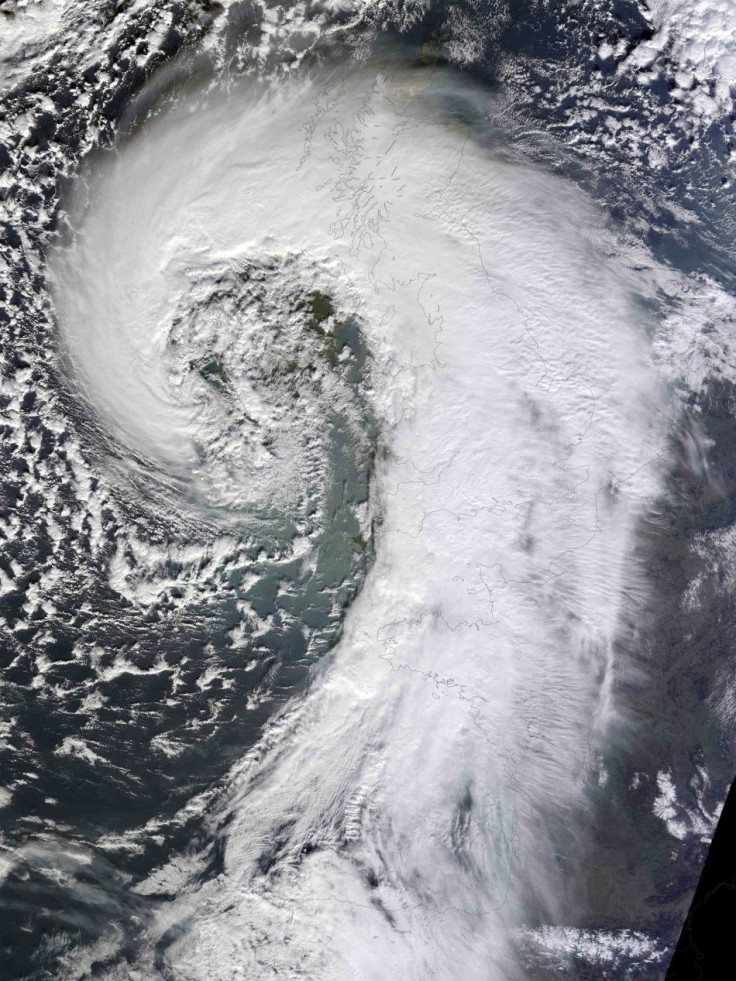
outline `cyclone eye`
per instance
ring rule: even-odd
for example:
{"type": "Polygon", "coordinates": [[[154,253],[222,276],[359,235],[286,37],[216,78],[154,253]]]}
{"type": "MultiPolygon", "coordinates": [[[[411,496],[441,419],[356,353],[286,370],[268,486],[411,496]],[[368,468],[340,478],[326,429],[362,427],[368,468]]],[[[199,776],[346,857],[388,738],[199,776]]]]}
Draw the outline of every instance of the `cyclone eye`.
{"type": "Polygon", "coordinates": [[[287,254],[198,268],[187,268],[173,306],[164,351],[169,388],[179,410],[185,415],[194,455],[190,473],[197,492],[208,505],[261,514],[280,512],[298,524],[323,508],[333,475],[330,464],[336,439],[342,439],[355,467],[365,458],[373,427],[367,389],[369,364],[357,313],[337,309],[335,295],[313,286],[318,272],[306,258],[287,254]]]}

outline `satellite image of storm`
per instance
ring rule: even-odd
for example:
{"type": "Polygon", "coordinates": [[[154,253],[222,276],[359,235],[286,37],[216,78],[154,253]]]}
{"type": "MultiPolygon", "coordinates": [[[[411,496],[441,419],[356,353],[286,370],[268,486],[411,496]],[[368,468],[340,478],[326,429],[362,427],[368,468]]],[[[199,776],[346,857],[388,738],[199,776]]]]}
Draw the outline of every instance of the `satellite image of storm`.
{"type": "Polygon", "coordinates": [[[0,0],[0,981],[674,981],[726,981],[736,975],[736,702],[736,0],[0,0]]]}

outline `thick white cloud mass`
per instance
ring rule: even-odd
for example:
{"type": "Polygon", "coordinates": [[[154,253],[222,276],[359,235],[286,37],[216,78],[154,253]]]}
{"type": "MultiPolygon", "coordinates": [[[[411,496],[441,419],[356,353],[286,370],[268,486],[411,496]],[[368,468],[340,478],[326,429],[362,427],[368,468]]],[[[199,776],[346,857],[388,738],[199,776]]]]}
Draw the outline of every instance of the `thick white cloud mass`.
{"type": "Polygon", "coordinates": [[[617,708],[611,699],[616,624],[641,583],[631,547],[637,522],[660,488],[660,459],[672,401],[652,353],[654,276],[648,259],[628,255],[578,189],[512,155],[472,87],[446,70],[386,61],[189,98],[148,123],[115,152],[94,161],[76,212],[76,240],[54,265],[63,341],[80,386],[112,435],[171,481],[174,506],[221,508],[223,519],[273,501],[299,525],[320,520],[325,485],[336,478],[324,460],[323,427],[331,406],[349,414],[358,439],[361,422],[342,377],[320,363],[295,412],[276,381],[254,376],[265,363],[275,371],[289,344],[288,297],[319,289],[359,322],[369,351],[365,391],[382,433],[366,523],[376,522],[376,559],[363,590],[349,611],[341,641],[309,686],[271,725],[254,751],[235,768],[214,820],[226,817],[222,874],[200,882],[196,858],[162,869],[140,891],[179,893],[149,928],[150,959],[161,936],[176,977],[212,981],[240,978],[482,979],[516,977],[510,943],[524,907],[554,915],[558,897],[544,819],[585,807],[583,786],[617,708]],[[228,402],[189,369],[215,345],[229,380],[228,402]],[[215,280],[230,282],[238,303],[211,311],[215,280]],[[257,269],[262,288],[244,286],[257,269]],[[263,429],[276,435],[264,450],[263,429]]]}

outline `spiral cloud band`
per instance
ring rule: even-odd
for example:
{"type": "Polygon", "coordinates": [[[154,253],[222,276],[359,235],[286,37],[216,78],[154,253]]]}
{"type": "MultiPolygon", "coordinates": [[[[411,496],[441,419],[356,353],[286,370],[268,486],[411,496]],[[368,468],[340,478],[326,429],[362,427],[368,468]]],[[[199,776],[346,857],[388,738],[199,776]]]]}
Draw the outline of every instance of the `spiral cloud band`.
{"type": "MultiPolygon", "coordinates": [[[[135,888],[143,896],[160,897],[136,963],[142,977],[165,961],[178,979],[516,977],[513,946],[532,909],[553,918],[561,901],[548,824],[579,820],[596,754],[626,715],[616,699],[616,634],[643,585],[633,548],[636,525],[661,490],[663,435],[674,405],[666,380],[666,344],[651,348],[661,320],[654,263],[606,226],[581,190],[520,156],[474,88],[445,68],[384,53],[381,60],[302,73],[290,80],[187,91],[90,164],[70,208],[72,231],[53,263],[61,343],[73,384],[106,435],[110,472],[184,521],[182,563],[202,563],[194,530],[201,522],[231,550],[246,542],[255,565],[240,587],[250,641],[258,635],[254,582],[272,577],[280,594],[288,590],[276,563],[296,563],[304,584],[317,569],[334,584],[332,608],[317,610],[307,585],[294,615],[323,625],[346,616],[340,642],[244,758],[235,764],[210,816],[223,855],[218,875],[202,875],[203,857],[176,858],[135,888]],[[371,567],[353,604],[339,591],[361,562],[371,567]]],[[[127,553],[110,565],[111,580],[136,603],[151,604],[162,589],[140,571],[148,558],[127,553]]],[[[68,975],[83,971],[70,953],[68,975]]]]}

